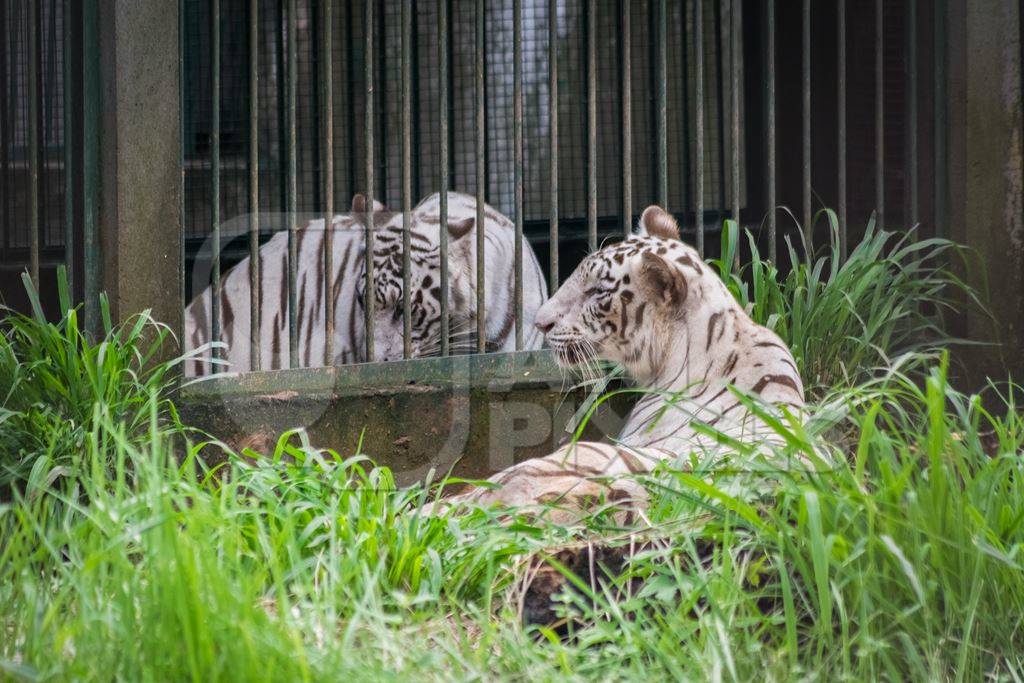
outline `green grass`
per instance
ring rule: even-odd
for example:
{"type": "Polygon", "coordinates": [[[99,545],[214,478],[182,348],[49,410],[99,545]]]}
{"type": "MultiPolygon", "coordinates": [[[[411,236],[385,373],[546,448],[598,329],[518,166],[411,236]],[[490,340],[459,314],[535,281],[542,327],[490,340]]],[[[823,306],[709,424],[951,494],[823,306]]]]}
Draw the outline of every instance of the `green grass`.
{"type": "Polygon", "coordinates": [[[4,320],[4,381],[10,380],[0,431],[9,480],[0,503],[0,677],[15,680],[480,680],[791,679],[1022,679],[1024,670],[1024,416],[1007,393],[996,413],[948,384],[946,356],[913,354],[893,359],[887,372],[840,376],[833,389],[823,389],[807,424],[778,423],[788,454],[813,453],[831,465],[813,470],[658,472],[645,480],[651,492],[650,524],[622,530],[597,517],[572,530],[497,523],[496,512],[477,511],[461,517],[424,517],[418,510],[437,493],[431,486],[397,490],[389,472],[354,454],[311,449],[300,432],[285,436],[270,455],[228,453],[213,470],[197,456],[204,445],[175,421],[164,366],[143,363],[160,331],[145,318],[109,330],[99,344],[84,338],[68,307],[64,321],[50,325],[38,315],[4,320]],[[578,622],[570,639],[521,623],[524,556],[596,533],[625,540],[632,531],[649,540],[620,581],[643,578],[625,597],[602,585],[565,595],[563,609],[578,622]]]}
{"type": "Polygon", "coordinates": [[[732,267],[739,250],[740,232],[732,221],[726,221],[722,236],[722,257],[712,262],[731,291],[755,321],[777,332],[791,347],[806,388],[815,396],[837,386],[855,386],[903,353],[940,348],[955,342],[942,328],[942,314],[953,309],[960,300],[982,307],[972,291],[945,265],[960,257],[962,250],[954,243],[940,238],[917,240],[914,230],[898,233],[878,229],[872,217],[862,239],[844,261],[840,258],[838,219],[833,211],[825,209],[818,215],[828,223],[830,240],[820,254],[801,257],[787,236],[786,244],[792,268],[784,274],[759,255],[753,233],[746,233],[753,258],[738,272],[732,267]]]}

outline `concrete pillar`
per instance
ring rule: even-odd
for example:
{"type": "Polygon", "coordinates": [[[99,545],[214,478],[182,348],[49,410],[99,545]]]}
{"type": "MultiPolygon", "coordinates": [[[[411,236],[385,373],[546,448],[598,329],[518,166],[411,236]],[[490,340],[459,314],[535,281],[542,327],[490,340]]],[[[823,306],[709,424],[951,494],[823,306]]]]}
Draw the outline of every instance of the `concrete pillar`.
{"type": "Polygon", "coordinates": [[[100,105],[98,151],[99,184],[98,229],[101,255],[101,283],[110,300],[113,315],[120,320],[150,307],[156,318],[178,331],[181,313],[180,272],[181,264],[180,203],[179,20],[179,0],[98,0],[100,105]]]}
{"type": "Polygon", "coordinates": [[[987,288],[994,321],[976,310],[965,309],[960,332],[973,340],[998,342],[998,346],[965,349],[970,383],[976,386],[986,377],[1004,381],[1009,371],[1018,382],[1024,382],[1024,130],[1022,126],[1021,13],[1018,0],[991,0],[986,2],[950,1],[949,39],[950,237],[975,249],[972,262],[984,266],[966,269],[966,277],[977,289],[987,288]]]}

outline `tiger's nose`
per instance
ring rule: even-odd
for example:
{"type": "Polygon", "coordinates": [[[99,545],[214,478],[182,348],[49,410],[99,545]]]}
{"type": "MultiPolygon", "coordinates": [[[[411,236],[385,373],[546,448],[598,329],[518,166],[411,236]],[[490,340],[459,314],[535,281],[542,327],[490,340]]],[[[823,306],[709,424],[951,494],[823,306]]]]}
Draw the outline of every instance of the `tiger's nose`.
{"type": "Polygon", "coordinates": [[[545,334],[552,330],[555,325],[558,321],[558,316],[550,300],[537,310],[535,317],[535,326],[541,333],[545,334]]]}

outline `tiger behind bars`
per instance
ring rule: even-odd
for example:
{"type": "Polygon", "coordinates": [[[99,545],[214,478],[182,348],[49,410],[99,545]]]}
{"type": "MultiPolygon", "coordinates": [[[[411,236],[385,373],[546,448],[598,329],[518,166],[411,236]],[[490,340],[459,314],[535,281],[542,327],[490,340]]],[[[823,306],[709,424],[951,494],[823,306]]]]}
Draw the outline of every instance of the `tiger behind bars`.
{"type": "Polygon", "coordinates": [[[661,461],[687,467],[693,457],[706,465],[710,458],[738,457],[734,450],[717,445],[718,437],[695,425],[699,423],[733,439],[750,444],[779,442],[779,436],[737,398],[734,388],[767,403],[796,410],[803,406],[803,385],[790,351],[776,334],[752,321],[721,281],[692,248],[681,242],[677,222],[664,210],[653,205],[643,212],[637,233],[619,244],[608,246],[586,257],[566,282],[537,313],[536,325],[544,334],[560,365],[574,366],[596,358],[622,364],[643,392],[614,444],[583,442],[570,444],[545,457],[519,463],[491,477],[496,487],[475,489],[441,501],[441,508],[465,503],[527,507],[543,513],[553,524],[571,523],[600,503],[618,504],[619,518],[626,523],[646,501],[646,491],[631,475],[648,472],[661,461]]]}
{"type": "MultiPolygon", "coordinates": [[[[329,296],[335,312],[334,365],[366,361],[364,304],[366,197],[355,195],[350,214],[334,216],[332,223],[334,272],[329,296]]],[[[410,254],[411,356],[416,358],[440,353],[440,195],[435,192],[411,211],[410,254]]],[[[402,215],[373,202],[375,310],[374,321],[374,359],[379,362],[403,358],[403,312],[402,215]]],[[[456,353],[476,350],[476,199],[451,191],[448,195],[450,350],[456,353]]],[[[489,352],[515,350],[514,263],[515,228],[511,220],[485,204],[486,347],[489,352]]],[[[297,309],[298,367],[312,367],[324,365],[326,341],[324,254],[325,235],[322,220],[313,220],[297,231],[297,309]]],[[[288,303],[288,232],[279,232],[260,248],[260,370],[289,368],[288,303]]],[[[243,371],[254,369],[251,352],[249,257],[227,272],[221,283],[220,330],[226,348],[219,351],[227,367],[211,366],[209,360],[195,359],[187,362],[186,375],[199,376],[215,371],[243,371]]],[[[523,238],[523,349],[540,349],[544,336],[532,325],[537,310],[547,298],[546,282],[531,247],[523,238]]],[[[186,348],[195,349],[210,341],[212,287],[208,287],[186,307],[186,348]]]]}

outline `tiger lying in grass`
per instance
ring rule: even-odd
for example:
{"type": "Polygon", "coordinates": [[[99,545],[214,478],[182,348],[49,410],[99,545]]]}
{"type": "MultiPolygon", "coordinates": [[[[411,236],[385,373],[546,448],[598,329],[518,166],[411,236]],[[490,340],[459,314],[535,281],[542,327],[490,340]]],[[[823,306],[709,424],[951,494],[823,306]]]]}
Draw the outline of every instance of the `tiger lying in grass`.
{"type": "MultiPolygon", "coordinates": [[[[781,438],[736,395],[743,392],[765,404],[799,409],[804,404],[803,385],[790,351],[776,334],[752,321],[714,272],[703,263],[695,250],[681,242],[677,223],[665,210],[653,205],[642,214],[638,232],[621,243],[604,248],[587,257],[565,283],[537,312],[536,323],[562,366],[573,366],[599,359],[620,363],[645,391],[614,443],[575,442],[547,456],[519,463],[491,477],[492,487],[479,487],[440,502],[439,506],[489,505],[514,506],[554,524],[570,524],[600,508],[608,507],[619,524],[630,525],[647,503],[646,488],[632,476],[649,472],[662,461],[686,468],[694,459],[707,467],[712,460],[737,458],[737,450],[719,445],[722,438],[753,445],[778,442],[781,438]]],[[[555,563],[533,557],[522,604],[527,622],[551,624],[555,614],[552,595],[570,586],[561,567],[583,576],[583,581],[594,586],[599,563],[614,575],[623,567],[630,549],[586,543],[551,550],[555,563]]]]}
{"type": "Polygon", "coordinates": [[[796,409],[803,405],[803,386],[791,353],[776,334],[752,321],[713,271],[703,264],[696,251],[680,241],[678,223],[662,208],[652,205],[641,215],[638,232],[621,243],[608,246],[588,256],[565,283],[537,312],[536,323],[562,366],[573,366],[595,358],[620,363],[646,392],[633,409],[615,444],[580,442],[567,445],[548,456],[520,463],[491,477],[492,488],[478,488],[446,500],[446,504],[514,505],[532,507],[553,523],[568,524],[600,503],[619,503],[626,517],[646,500],[644,489],[628,475],[650,472],[660,462],[688,463],[693,456],[703,461],[724,451],[717,444],[722,437],[748,443],[778,440],[774,431],[746,407],[733,389],[757,397],[761,402],[796,409]]]}

